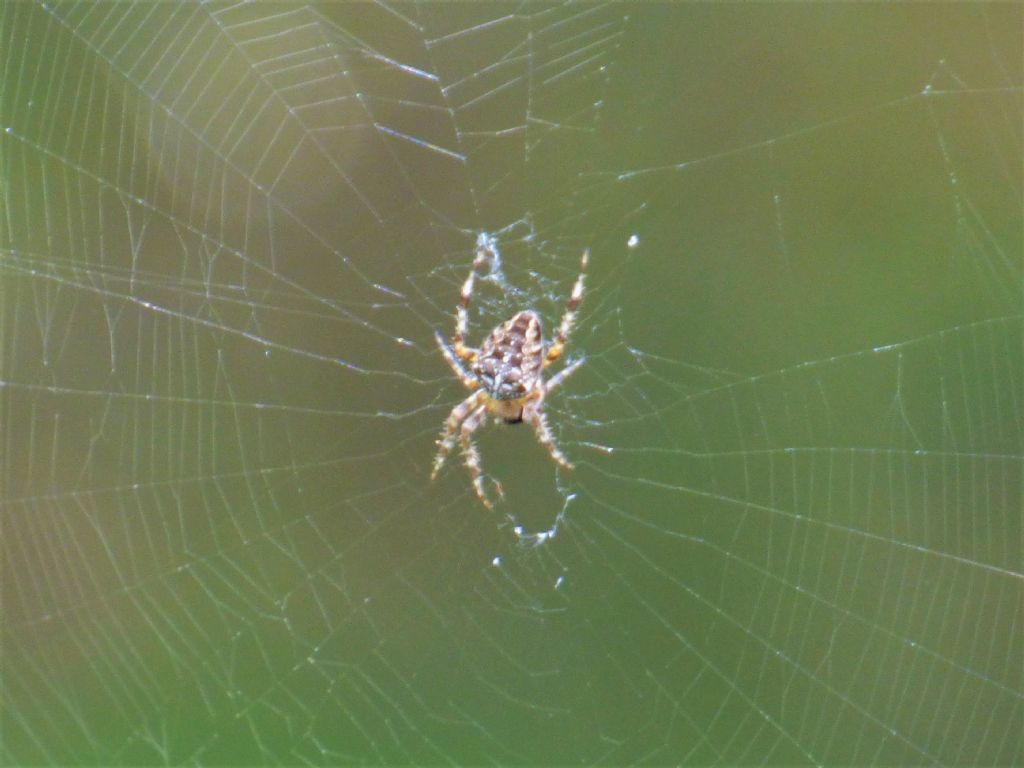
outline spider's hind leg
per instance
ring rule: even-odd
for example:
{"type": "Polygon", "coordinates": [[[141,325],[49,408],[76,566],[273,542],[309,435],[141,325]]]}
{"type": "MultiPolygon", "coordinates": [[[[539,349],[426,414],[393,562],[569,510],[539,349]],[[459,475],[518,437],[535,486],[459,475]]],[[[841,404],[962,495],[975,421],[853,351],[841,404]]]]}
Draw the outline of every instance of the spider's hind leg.
{"type": "Polygon", "coordinates": [[[581,358],[576,360],[549,379],[544,385],[545,396],[554,390],[563,383],[585,362],[585,358],[581,358]]]}
{"type": "MultiPolygon", "coordinates": [[[[441,335],[435,331],[435,338],[445,360],[455,374],[466,388],[473,390],[478,388],[480,384],[476,377],[464,369],[450,347],[448,347],[441,335]]],[[[477,350],[471,349],[473,356],[476,356],[477,350]]]]}
{"type": "Polygon", "coordinates": [[[565,345],[574,324],[577,310],[583,295],[585,274],[589,259],[589,250],[585,249],[581,257],[579,274],[573,288],[559,327],[547,352],[543,365],[546,367],[561,357],[565,345]]]}
{"type": "Polygon", "coordinates": [[[489,254],[493,257],[493,245],[490,240],[481,238],[478,242],[476,254],[469,273],[461,289],[459,305],[457,307],[456,329],[453,337],[452,344],[455,354],[466,361],[474,362],[478,354],[476,349],[465,346],[464,342],[468,327],[468,308],[473,290],[477,271],[486,261],[489,254]]]}

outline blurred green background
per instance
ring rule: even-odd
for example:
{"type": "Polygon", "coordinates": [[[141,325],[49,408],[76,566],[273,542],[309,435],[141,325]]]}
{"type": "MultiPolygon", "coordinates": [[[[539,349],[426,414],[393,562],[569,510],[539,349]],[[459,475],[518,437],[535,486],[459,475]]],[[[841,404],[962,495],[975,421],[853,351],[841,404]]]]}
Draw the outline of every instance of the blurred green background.
{"type": "Polygon", "coordinates": [[[1024,758],[1024,656],[1021,645],[1024,376],[1022,220],[1022,7],[1016,4],[208,4],[26,3],[0,5],[0,502],[2,506],[2,760],[8,764],[1019,764],[1024,758]],[[556,325],[585,246],[592,252],[587,291],[567,359],[587,362],[546,406],[555,434],[577,469],[559,473],[526,427],[490,426],[477,433],[485,471],[504,485],[507,498],[491,513],[477,502],[457,453],[436,483],[427,482],[437,436],[446,413],[466,394],[444,366],[432,334],[452,334],[456,301],[482,231],[499,245],[473,296],[470,341],[525,306],[556,325]]]}

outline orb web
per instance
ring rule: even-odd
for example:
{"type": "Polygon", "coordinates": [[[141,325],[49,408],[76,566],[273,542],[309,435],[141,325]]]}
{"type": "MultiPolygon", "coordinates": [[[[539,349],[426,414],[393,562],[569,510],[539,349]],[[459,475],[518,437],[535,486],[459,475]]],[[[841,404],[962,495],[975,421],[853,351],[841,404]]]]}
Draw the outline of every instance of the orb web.
{"type": "Polygon", "coordinates": [[[104,4],[60,2],[2,7],[0,286],[4,759],[11,762],[164,763],[1019,763],[1021,712],[1022,305],[1020,9],[1011,6],[633,7],[616,4],[104,4]],[[575,471],[558,470],[526,430],[490,425],[477,433],[486,470],[508,493],[494,513],[480,507],[457,454],[434,484],[427,479],[442,419],[465,393],[443,363],[433,333],[451,337],[458,294],[482,235],[498,250],[472,297],[469,343],[527,306],[555,330],[584,248],[591,248],[589,283],[565,362],[585,361],[545,409],[575,471]]]}

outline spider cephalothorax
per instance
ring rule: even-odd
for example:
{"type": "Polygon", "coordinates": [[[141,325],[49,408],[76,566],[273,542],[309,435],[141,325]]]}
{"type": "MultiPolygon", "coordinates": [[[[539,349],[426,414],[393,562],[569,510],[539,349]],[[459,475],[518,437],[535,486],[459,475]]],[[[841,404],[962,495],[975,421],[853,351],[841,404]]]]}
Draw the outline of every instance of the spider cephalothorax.
{"type": "MultiPolygon", "coordinates": [[[[531,310],[521,311],[491,331],[479,349],[466,346],[464,342],[468,324],[468,308],[477,270],[490,257],[495,259],[493,240],[481,235],[471,270],[463,286],[457,311],[456,328],[450,348],[439,334],[435,335],[445,359],[460,380],[472,393],[452,410],[445,423],[434,462],[431,479],[436,477],[453,445],[458,439],[477,495],[486,507],[492,506],[484,491],[479,452],[471,439],[472,433],[485,422],[489,413],[511,424],[525,422],[532,426],[538,439],[557,463],[568,470],[573,467],[555,443],[543,411],[544,397],[562,383],[583,363],[581,358],[545,382],[541,371],[561,357],[582,296],[588,252],[584,250],[580,263],[580,271],[553,342],[545,343],[539,316],[531,310]],[[460,358],[470,364],[469,372],[463,367],[460,358]]],[[[500,495],[502,486],[495,482],[500,495]]]]}

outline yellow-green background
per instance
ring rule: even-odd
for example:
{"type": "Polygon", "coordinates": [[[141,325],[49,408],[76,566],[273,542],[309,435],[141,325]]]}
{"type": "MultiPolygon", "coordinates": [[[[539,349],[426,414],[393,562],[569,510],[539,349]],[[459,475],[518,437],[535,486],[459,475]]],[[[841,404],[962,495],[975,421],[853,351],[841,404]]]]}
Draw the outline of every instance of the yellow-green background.
{"type": "Polygon", "coordinates": [[[1022,14],[1019,4],[429,4],[224,5],[12,2],[0,6],[0,499],[2,503],[2,758],[9,764],[738,764],[1013,764],[1022,761],[1022,421],[1022,14]],[[568,357],[588,360],[547,409],[575,472],[558,474],[524,426],[479,432],[486,471],[503,481],[508,500],[489,513],[475,500],[457,455],[436,484],[427,481],[439,424],[461,395],[436,350],[433,331],[451,334],[454,305],[479,232],[497,233],[506,283],[480,282],[471,338],[527,305],[555,323],[584,247],[592,249],[588,290],[568,357]],[[512,524],[543,531],[558,521],[557,535],[537,548],[516,541],[512,524]]]}

